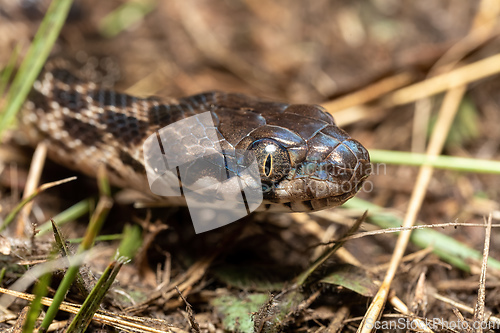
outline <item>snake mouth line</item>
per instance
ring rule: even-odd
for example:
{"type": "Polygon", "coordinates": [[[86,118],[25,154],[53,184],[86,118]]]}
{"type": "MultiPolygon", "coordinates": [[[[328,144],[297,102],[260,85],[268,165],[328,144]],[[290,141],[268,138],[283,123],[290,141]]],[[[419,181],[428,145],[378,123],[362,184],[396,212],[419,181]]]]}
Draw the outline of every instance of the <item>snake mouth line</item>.
{"type": "Polygon", "coordinates": [[[275,185],[277,187],[266,187],[264,198],[264,202],[279,205],[288,208],[289,211],[310,211],[323,209],[329,207],[339,206],[352,197],[361,189],[365,181],[369,176],[371,172],[371,165],[368,159],[359,159],[354,167],[350,168],[351,172],[345,172],[343,178],[341,174],[338,179],[328,180],[311,177],[287,180],[275,185]],[[349,178],[344,176],[349,174],[349,178]]]}
{"type": "Polygon", "coordinates": [[[316,211],[341,205],[356,195],[363,186],[368,175],[367,175],[360,179],[352,190],[341,194],[320,198],[292,201],[277,203],[265,203],[261,209],[258,210],[281,212],[285,211],[292,212],[309,212],[316,211]]]}

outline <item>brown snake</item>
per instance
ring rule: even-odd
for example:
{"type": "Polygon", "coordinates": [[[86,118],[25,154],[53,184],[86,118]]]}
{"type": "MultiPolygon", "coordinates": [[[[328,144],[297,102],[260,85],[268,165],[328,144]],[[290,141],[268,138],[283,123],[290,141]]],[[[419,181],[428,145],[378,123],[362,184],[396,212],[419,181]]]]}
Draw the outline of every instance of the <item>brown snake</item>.
{"type": "Polygon", "coordinates": [[[95,177],[98,166],[103,163],[107,170],[111,183],[120,187],[131,188],[151,194],[145,174],[142,144],[149,136],[165,126],[190,116],[209,111],[217,129],[221,146],[224,150],[233,148],[254,153],[259,166],[263,188],[263,210],[313,211],[339,205],[354,196],[370,173],[369,154],[363,146],[335,125],[333,118],[320,106],[270,102],[239,94],[219,92],[208,92],[187,97],[162,99],[154,97],[140,98],[104,89],[91,82],[84,81],[65,68],[49,66],[36,82],[20,115],[21,126],[33,145],[44,140],[48,146],[48,154],[50,158],[70,168],[95,177]]]}

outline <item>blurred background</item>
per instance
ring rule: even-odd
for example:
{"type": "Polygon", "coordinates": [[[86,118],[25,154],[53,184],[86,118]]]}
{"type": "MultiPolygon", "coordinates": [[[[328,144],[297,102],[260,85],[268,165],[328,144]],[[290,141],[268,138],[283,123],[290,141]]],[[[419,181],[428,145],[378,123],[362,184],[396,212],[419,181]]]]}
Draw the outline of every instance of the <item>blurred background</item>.
{"type": "MultiPolygon", "coordinates": [[[[288,0],[190,0],[160,1],[76,0],[51,56],[69,58],[91,68],[103,68],[113,75],[95,78],[121,91],[140,96],[183,96],[209,90],[239,92],[284,102],[322,104],[350,134],[369,149],[424,152],[442,100],[442,94],[432,94],[427,98],[409,98],[406,103],[390,102],[391,93],[398,89],[497,54],[500,49],[498,18],[500,3],[496,1],[413,0],[320,0],[310,1],[288,0]]],[[[329,240],[345,227],[331,226],[331,220],[349,225],[357,215],[346,209],[336,209],[320,216],[282,215],[252,216],[247,222],[252,226],[239,236],[248,242],[238,244],[217,264],[244,267],[278,267],[287,282],[308,265],[313,257],[310,247],[329,240]]],[[[436,169],[418,218],[427,224],[457,221],[481,223],[489,213],[499,220],[500,181],[498,176],[436,169]]],[[[469,82],[443,150],[448,155],[490,160],[500,160],[500,77],[494,75],[469,82]]],[[[477,284],[477,270],[463,271],[430,255],[405,267],[393,288],[408,302],[415,298],[412,292],[419,276],[424,271],[432,288],[473,305],[477,284]]],[[[21,57],[29,46],[50,1],[0,0],[0,69],[7,64],[14,49],[19,46],[21,57]]],[[[385,164],[369,179],[373,187],[360,193],[359,198],[395,211],[397,216],[404,214],[419,168],[385,164]]],[[[156,268],[144,269],[144,261],[161,266],[167,250],[174,259],[173,275],[184,271],[204,251],[202,245],[194,253],[184,254],[186,240],[171,229],[159,234],[164,247],[148,244],[149,256],[138,266],[153,282],[156,268]]],[[[210,303],[219,287],[231,294],[252,290],[255,286],[241,285],[214,268],[192,293],[192,300],[198,313],[206,313],[205,321],[224,328],[213,315],[224,311],[210,303]]],[[[287,330],[320,332],[331,323],[343,298],[330,290],[309,305],[287,330]]],[[[347,242],[346,248],[361,264],[369,267],[387,262],[396,239],[392,234],[347,242]]],[[[482,250],[484,230],[480,228],[448,228],[442,232],[477,250],[482,250]]],[[[418,313],[453,317],[452,311],[430,301],[425,309],[417,307],[418,313]]],[[[488,306],[492,312],[499,310],[497,274],[492,277],[488,306]]],[[[357,299],[349,304],[353,316],[363,315],[367,299],[357,299]]],[[[129,214],[142,214],[127,207],[126,213],[115,212],[114,223],[133,222],[129,214]]],[[[55,204],[52,196],[41,221],[65,206],[63,193],[64,200],[55,204]]],[[[9,160],[4,162],[8,172],[2,176],[5,196],[12,186],[9,160]]],[[[167,314],[184,304],[178,299],[162,305],[167,314]]],[[[186,216],[163,212],[158,216],[171,222],[186,216]]],[[[17,185],[22,189],[24,171],[20,170],[17,185]]],[[[131,273],[127,281],[138,281],[131,273]]],[[[500,258],[493,247],[491,256],[500,258]]],[[[494,232],[492,243],[500,241],[494,232]]],[[[346,325],[346,330],[355,330],[355,326],[346,325]]],[[[82,194],[89,186],[80,185],[82,194]]]]}

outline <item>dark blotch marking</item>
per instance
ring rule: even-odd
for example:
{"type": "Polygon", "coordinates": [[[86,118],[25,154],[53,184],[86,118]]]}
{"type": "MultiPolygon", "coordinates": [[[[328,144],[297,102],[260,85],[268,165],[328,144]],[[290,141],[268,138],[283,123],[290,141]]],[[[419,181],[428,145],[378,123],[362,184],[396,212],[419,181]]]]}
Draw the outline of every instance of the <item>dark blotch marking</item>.
{"type": "Polygon", "coordinates": [[[76,76],[72,74],[69,70],[61,68],[56,68],[51,71],[51,73],[55,79],[62,82],[74,84],[83,83],[83,81],[76,76]]]}
{"type": "Polygon", "coordinates": [[[186,105],[168,104],[162,104],[150,107],[148,111],[149,116],[151,125],[152,124],[158,125],[161,129],[162,128],[186,117],[185,111],[189,110],[186,105]]]}
{"type": "Polygon", "coordinates": [[[102,144],[103,140],[103,134],[101,130],[96,127],[89,124],[81,121],[72,117],[64,116],[63,119],[63,129],[67,131],[71,137],[80,139],[84,145],[91,146],[95,146],[97,142],[102,144]]]}
{"type": "Polygon", "coordinates": [[[142,143],[143,139],[147,136],[149,123],[127,115],[109,110],[104,110],[104,112],[99,115],[99,121],[107,126],[107,132],[111,133],[121,144],[128,146],[136,145],[142,143]]]}
{"type": "Polygon", "coordinates": [[[47,113],[51,111],[52,110],[47,102],[47,99],[45,95],[34,89],[32,89],[28,95],[28,99],[34,103],[35,110],[36,109],[41,109],[45,111],[47,113]]]}
{"type": "Polygon", "coordinates": [[[112,91],[104,90],[102,90],[98,92],[97,96],[97,100],[98,100],[100,105],[105,106],[116,105],[116,93],[112,91]]]}
{"type": "Polygon", "coordinates": [[[89,95],[93,97],[95,104],[99,106],[104,108],[107,106],[114,106],[118,108],[122,108],[131,107],[135,101],[141,100],[140,98],[136,98],[132,96],[126,94],[120,93],[110,90],[99,89],[101,90],[97,90],[89,91],[89,95]]]}
{"type": "Polygon", "coordinates": [[[52,97],[53,101],[57,102],[61,107],[65,107],[73,111],[79,111],[86,103],[82,94],[81,94],[76,91],[68,91],[60,89],[54,88],[52,92],[53,96],[52,97]]]}
{"type": "Polygon", "coordinates": [[[55,139],[51,137],[44,133],[47,140],[48,138],[52,144],[57,147],[63,150],[67,153],[69,154],[73,154],[74,152],[74,150],[69,147],[63,142],[60,140],[55,139]]]}
{"type": "Polygon", "coordinates": [[[180,104],[188,104],[192,106],[193,108],[198,109],[198,108],[203,109],[208,109],[209,106],[214,104],[216,100],[218,94],[221,94],[218,92],[213,91],[209,92],[201,93],[198,94],[189,96],[179,99],[180,104]]]}
{"type": "Polygon", "coordinates": [[[146,172],[145,171],[145,169],[143,165],[129,154],[127,152],[121,151],[119,153],[119,157],[123,164],[131,167],[134,171],[142,173],[146,172]]]}

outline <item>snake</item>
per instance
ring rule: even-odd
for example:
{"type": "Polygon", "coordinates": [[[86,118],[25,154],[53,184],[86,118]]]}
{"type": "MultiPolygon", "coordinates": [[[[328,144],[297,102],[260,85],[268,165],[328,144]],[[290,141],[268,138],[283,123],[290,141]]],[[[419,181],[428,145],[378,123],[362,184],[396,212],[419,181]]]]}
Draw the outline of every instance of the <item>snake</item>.
{"type": "MultiPolygon", "coordinates": [[[[272,211],[310,212],[341,205],[357,193],[371,172],[370,158],[367,149],[335,124],[333,117],[321,106],[310,104],[292,104],[270,101],[238,93],[211,91],[180,98],[137,97],[106,88],[79,75],[66,66],[47,64],[35,83],[19,115],[20,128],[33,146],[43,141],[47,146],[49,158],[71,169],[95,177],[99,166],[104,165],[111,184],[124,188],[130,188],[151,195],[151,191],[146,176],[143,146],[145,140],[165,127],[187,118],[207,112],[211,115],[223,154],[231,149],[252,153],[257,163],[262,189],[262,203],[258,210],[272,211]]],[[[202,177],[216,177],[208,169],[202,177]]]]}

